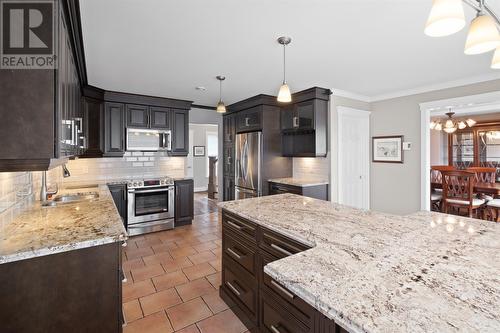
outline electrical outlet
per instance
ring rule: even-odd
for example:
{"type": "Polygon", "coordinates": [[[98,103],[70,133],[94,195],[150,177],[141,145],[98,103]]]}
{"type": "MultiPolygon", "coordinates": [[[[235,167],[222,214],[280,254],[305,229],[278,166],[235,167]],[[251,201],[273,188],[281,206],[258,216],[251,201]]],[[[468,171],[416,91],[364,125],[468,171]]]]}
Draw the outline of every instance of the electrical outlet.
{"type": "Polygon", "coordinates": [[[403,142],[403,150],[411,150],[412,144],[411,142],[403,142]]]}

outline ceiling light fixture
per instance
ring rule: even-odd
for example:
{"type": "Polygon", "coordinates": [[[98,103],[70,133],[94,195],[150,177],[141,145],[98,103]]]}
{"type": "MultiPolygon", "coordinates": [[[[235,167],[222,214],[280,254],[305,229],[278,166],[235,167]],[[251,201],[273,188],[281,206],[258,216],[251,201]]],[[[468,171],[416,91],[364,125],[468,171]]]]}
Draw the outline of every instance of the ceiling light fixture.
{"type": "Polygon", "coordinates": [[[463,6],[461,0],[433,0],[433,3],[430,14],[427,21],[425,29],[425,34],[432,37],[439,37],[451,35],[461,30],[466,24],[463,6]]]}
{"type": "Polygon", "coordinates": [[[282,36],[277,39],[278,43],[282,45],[283,45],[283,81],[278,93],[277,101],[279,102],[288,103],[292,101],[290,89],[286,82],[286,46],[291,43],[291,38],[282,36]]]}
{"type": "Polygon", "coordinates": [[[453,133],[459,129],[461,130],[466,128],[467,126],[470,127],[474,126],[477,122],[470,118],[466,120],[456,121],[452,118],[455,113],[449,107],[449,112],[445,113],[448,117],[443,126],[443,124],[439,121],[431,121],[430,128],[438,131],[442,130],[449,134],[453,133]]]}
{"type": "Polygon", "coordinates": [[[215,78],[218,80],[219,80],[220,86],[220,96],[219,101],[217,105],[216,110],[219,113],[226,113],[226,107],[222,100],[222,81],[226,80],[225,79],[225,77],[220,75],[215,78]]]}
{"type": "MultiPolygon", "coordinates": [[[[464,53],[468,55],[473,55],[488,52],[500,47],[500,35],[498,28],[500,25],[500,19],[485,2],[485,0],[433,0],[431,11],[424,31],[426,35],[434,37],[448,36],[461,30],[465,24],[465,21],[462,2],[470,6],[477,11],[477,16],[471,22],[465,45],[464,53]]],[[[496,50],[491,67],[492,68],[500,68],[500,51],[496,50]]]]}

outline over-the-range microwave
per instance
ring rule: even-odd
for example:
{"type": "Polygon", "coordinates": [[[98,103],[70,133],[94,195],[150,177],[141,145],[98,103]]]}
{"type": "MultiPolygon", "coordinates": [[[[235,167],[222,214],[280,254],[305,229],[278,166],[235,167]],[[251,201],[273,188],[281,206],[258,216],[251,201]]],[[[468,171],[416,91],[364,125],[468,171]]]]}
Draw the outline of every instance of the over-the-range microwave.
{"type": "Polygon", "coordinates": [[[171,151],[171,130],[159,130],[147,129],[131,128],[127,128],[126,151],[171,151]]]}

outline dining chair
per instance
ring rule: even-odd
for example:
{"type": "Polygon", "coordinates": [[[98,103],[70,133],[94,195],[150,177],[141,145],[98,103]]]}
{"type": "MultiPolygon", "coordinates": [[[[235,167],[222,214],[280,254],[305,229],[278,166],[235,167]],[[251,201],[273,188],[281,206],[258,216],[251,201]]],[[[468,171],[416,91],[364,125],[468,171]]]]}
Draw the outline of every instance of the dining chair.
{"type": "MultiPolygon", "coordinates": [[[[496,168],[484,167],[470,167],[465,170],[467,171],[474,172],[476,175],[475,179],[476,183],[495,183],[496,179],[496,168]]],[[[493,196],[482,193],[477,193],[479,198],[485,199],[486,201],[490,201],[494,199],[494,197],[493,196]]]]}
{"type": "Polygon", "coordinates": [[[461,170],[457,170],[453,171],[442,171],[443,191],[443,211],[448,214],[451,208],[456,208],[459,216],[461,209],[465,209],[468,217],[473,217],[475,213],[478,218],[482,213],[482,208],[486,201],[475,196],[473,190],[475,179],[475,173],[461,170]]]}
{"type": "MultiPolygon", "coordinates": [[[[431,184],[442,183],[442,176],[441,171],[448,171],[455,170],[454,166],[442,165],[431,166],[430,176],[431,184]]],[[[442,189],[436,189],[431,186],[430,189],[431,190],[430,197],[430,206],[432,211],[442,211],[443,206],[442,203],[442,189]]]]}
{"type": "Polygon", "coordinates": [[[500,222],[500,199],[495,199],[488,201],[486,204],[485,211],[486,209],[485,219],[492,221],[499,222],[500,222]]]}

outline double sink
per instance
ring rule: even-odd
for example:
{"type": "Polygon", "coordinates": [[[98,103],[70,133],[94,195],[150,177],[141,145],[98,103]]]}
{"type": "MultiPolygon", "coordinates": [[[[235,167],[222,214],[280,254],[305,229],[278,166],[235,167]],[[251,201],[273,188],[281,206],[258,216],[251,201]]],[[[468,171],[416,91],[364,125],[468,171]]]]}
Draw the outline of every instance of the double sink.
{"type": "Polygon", "coordinates": [[[77,193],[67,194],[55,196],[52,200],[43,202],[41,206],[48,207],[54,207],[63,204],[73,203],[75,202],[88,201],[99,198],[99,193],[97,192],[84,192],[80,193],[77,193]]]}

